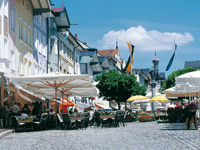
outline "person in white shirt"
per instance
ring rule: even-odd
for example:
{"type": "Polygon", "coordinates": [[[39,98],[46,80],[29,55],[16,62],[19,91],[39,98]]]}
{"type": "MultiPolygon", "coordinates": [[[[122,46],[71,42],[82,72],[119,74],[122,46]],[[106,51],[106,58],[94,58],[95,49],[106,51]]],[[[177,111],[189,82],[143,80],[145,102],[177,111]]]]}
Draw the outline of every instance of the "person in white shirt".
{"type": "Polygon", "coordinates": [[[94,115],[94,111],[90,108],[89,112],[90,114],[89,120],[91,121],[92,120],[94,115]]]}
{"type": "Polygon", "coordinates": [[[15,102],[15,103],[12,107],[12,109],[13,115],[17,115],[15,116],[19,115],[20,108],[19,107],[17,104],[17,102],[15,102]]]}
{"type": "Polygon", "coordinates": [[[21,116],[21,117],[25,118],[29,116],[28,115],[26,111],[24,110],[23,109],[21,116]]]}

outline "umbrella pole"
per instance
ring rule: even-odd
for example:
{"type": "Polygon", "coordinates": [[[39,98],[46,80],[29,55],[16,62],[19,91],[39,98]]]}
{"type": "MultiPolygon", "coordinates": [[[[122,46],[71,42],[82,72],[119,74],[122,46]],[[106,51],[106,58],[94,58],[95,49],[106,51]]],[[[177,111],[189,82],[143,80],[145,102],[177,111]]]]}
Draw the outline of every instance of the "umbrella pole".
{"type": "Polygon", "coordinates": [[[57,130],[57,87],[55,87],[55,101],[56,99],[55,108],[55,116],[56,128],[57,130]]]}
{"type": "Polygon", "coordinates": [[[67,114],[68,112],[68,95],[67,97],[67,114]]]}
{"type": "Polygon", "coordinates": [[[63,94],[64,96],[63,92],[64,91],[61,92],[62,96],[62,114],[63,112],[63,104],[64,106],[63,98],[63,94]]]}

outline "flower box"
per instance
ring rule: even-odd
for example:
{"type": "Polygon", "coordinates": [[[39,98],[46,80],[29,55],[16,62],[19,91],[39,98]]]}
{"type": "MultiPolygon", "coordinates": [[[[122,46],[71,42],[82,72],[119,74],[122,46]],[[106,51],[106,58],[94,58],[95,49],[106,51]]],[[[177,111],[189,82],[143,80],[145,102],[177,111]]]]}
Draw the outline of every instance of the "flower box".
{"type": "Polygon", "coordinates": [[[151,116],[144,114],[146,115],[140,115],[138,118],[139,122],[142,122],[151,121],[151,116]]]}

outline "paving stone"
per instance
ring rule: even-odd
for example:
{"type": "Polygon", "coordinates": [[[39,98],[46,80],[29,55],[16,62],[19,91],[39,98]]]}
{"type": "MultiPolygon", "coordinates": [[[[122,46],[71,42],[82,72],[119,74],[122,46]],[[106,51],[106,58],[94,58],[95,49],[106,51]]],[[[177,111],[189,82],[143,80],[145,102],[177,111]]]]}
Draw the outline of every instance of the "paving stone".
{"type": "Polygon", "coordinates": [[[69,149],[78,150],[116,150],[118,149],[123,150],[152,150],[163,149],[161,150],[189,149],[193,150],[200,149],[200,131],[196,130],[186,130],[185,124],[178,123],[172,124],[167,123],[159,124],[155,122],[146,122],[142,123],[138,122],[128,123],[126,127],[110,128],[89,128],[85,130],[54,130],[35,132],[14,133],[8,136],[0,141],[0,149],[4,150],[26,150],[33,149],[44,150],[48,149],[55,150],[69,149]]]}

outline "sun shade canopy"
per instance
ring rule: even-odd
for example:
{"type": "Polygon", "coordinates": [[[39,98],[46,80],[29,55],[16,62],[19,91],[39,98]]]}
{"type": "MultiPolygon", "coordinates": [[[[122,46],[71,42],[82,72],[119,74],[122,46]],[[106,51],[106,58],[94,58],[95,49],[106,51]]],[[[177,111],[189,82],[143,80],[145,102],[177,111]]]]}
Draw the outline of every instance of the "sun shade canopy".
{"type": "Polygon", "coordinates": [[[140,95],[136,95],[131,97],[126,101],[130,101],[141,100],[147,99],[147,97],[140,95]]]}

